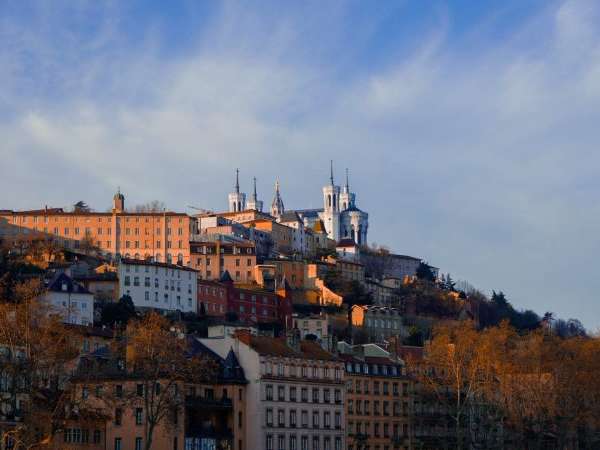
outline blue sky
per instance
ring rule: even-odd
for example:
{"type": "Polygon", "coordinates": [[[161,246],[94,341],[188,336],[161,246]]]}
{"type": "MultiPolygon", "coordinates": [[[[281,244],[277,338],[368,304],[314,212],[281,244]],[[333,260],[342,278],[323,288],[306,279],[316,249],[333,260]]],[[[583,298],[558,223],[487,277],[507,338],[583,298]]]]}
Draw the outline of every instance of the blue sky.
{"type": "Polygon", "coordinates": [[[258,178],[259,195],[270,205],[275,177],[279,177],[286,207],[319,207],[329,159],[334,159],[338,179],[348,166],[359,206],[370,213],[370,239],[398,252],[418,256],[485,291],[504,290],[516,306],[580,319],[593,331],[600,325],[600,278],[596,273],[600,223],[597,141],[600,110],[600,3],[586,0],[330,2],[68,1],[8,1],[0,2],[0,207],[20,209],[44,205],[67,206],[81,199],[102,211],[119,185],[132,204],[158,199],[179,211],[190,205],[223,210],[236,166],[240,167],[242,186],[249,191],[252,175],[258,178]]]}

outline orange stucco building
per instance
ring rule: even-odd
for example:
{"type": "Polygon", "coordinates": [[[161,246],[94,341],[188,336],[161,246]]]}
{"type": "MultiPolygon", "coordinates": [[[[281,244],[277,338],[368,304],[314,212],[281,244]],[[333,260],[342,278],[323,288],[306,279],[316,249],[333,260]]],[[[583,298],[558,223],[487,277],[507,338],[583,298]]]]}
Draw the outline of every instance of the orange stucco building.
{"type": "Polygon", "coordinates": [[[78,211],[68,212],[60,208],[46,208],[38,210],[22,211],[0,210],[0,236],[10,242],[34,237],[45,238],[53,238],[66,247],[76,250],[92,246],[108,256],[122,256],[138,259],[153,259],[160,262],[170,262],[188,265],[190,260],[190,235],[194,232],[195,220],[186,214],[167,211],[157,212],[129,212],[124,209],[124,196],[119,192],[114,197],[112,210],[108,212],[78,211]]]}

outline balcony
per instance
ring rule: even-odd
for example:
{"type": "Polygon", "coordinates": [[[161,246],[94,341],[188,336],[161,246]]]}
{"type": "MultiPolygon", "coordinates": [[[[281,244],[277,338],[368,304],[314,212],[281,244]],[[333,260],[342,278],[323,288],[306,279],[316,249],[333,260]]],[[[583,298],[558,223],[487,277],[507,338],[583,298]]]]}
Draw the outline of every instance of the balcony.
{"type": "Polygon", "coordinates": [[[229,410],[233,407],[231,398],[219,398],[221,399],[205,397],[197,396],[186,396],[185,400],[186,404],[186,407],[193,409],[200,409],[200,410],[209,408],[214,409],[229,410]]]}

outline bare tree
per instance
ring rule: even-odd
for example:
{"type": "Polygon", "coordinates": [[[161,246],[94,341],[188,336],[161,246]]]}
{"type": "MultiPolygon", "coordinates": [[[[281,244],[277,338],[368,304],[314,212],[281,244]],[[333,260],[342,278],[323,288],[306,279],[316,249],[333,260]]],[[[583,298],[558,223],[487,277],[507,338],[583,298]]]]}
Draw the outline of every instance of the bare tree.
{"type": "Polygon", "coordinates": [[[174,424],[174,418],[184,405],[183,383],[194,383],[211,380],[217,369],[214,362],[208,358],[190,354],[187,339],[163,317],[155,313],[151,313],[128,327],[125,338],[122,343],[125,347],[127,371],[136,384],[136,390],[128,392],[123,398],[124,404],[142,406],[144,413],[145,450],[149,450],[152,446],[153,438],[158,426],[170,426],[174,424]],[[137,390],[137,386],[141,386],[141,392],[137,390]]]}
{"type": "Polygon", "coordinates": [[[17,290],[18,301],[0,303],[0,348],[1,352],[0,377],[4,383],[4,388],[0,395],[0,410],[4,412],[10,426],[0,430],[0,439],[12,438],[16,449],[24,449],[43,444],[50,444],[62,427],[65,409],[69,403],[68,380],[73,363],[78,353],[72,333],[46,305],[36,300],[38,289],[34,284],[21,286],[17,290]]]}
{"type": "Polygon", "coordinates": [[[166,210],[166,204],[163,202],[158,200],[154,200],[143,204],[136,205],[133,209],[133,212],[141,212],[139,213],[148,212],[161,212],[166,210]]]}

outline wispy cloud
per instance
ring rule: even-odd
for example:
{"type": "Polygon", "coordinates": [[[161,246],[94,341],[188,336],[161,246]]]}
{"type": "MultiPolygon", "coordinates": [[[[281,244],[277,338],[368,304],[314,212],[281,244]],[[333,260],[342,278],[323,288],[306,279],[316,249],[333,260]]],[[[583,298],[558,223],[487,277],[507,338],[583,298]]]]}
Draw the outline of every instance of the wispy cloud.
{"type": "Polygon", "coordinates": [[[589,327],[600,326],[600,307],[595,300],[600,284],[594,266],[600,217],[597,147],[600,93],[600,8],[595,1],[565,1],[549,4],[502,34],[502,39],[490,38],[494,12],[469,25],[474,31],[458,38],[452,33],[458,12],[450,7],[436,11],[421,25],[419,39],[399,37],[397,21],[411,12],[403,6],[361,11],[347,2],[329,3],[326,9],[295,5],[291,11],[228,1],[215,11],[189,12],[200,16],[184,46],[169,40],[165,30],[178,24],[150,20],[131,31],[132,13],[117,2],[104,9],[92,1],[74,11],[68,4],[52,9],[36,6],[25,12],[11,10],[0,21],[0,83],[8,88],[0,91],[1,206],[14,208],[71,203],[82,198],[100,209],[105,208],[115,187],[120,184],[133,202],[159,198],[178,210],[190,204],[217,209],[224,205],[234,167],[240,166],[246,185],[255,173],[268,203],[275,176],[281,178],[287,206],[317,206],[330,157],[341,168],[348,165],[360,205],[371,213],[371,240],[388,244],[398,251],[419,256],[485,289],[504,289],[518,305],[582,318],[589,327]]]}

